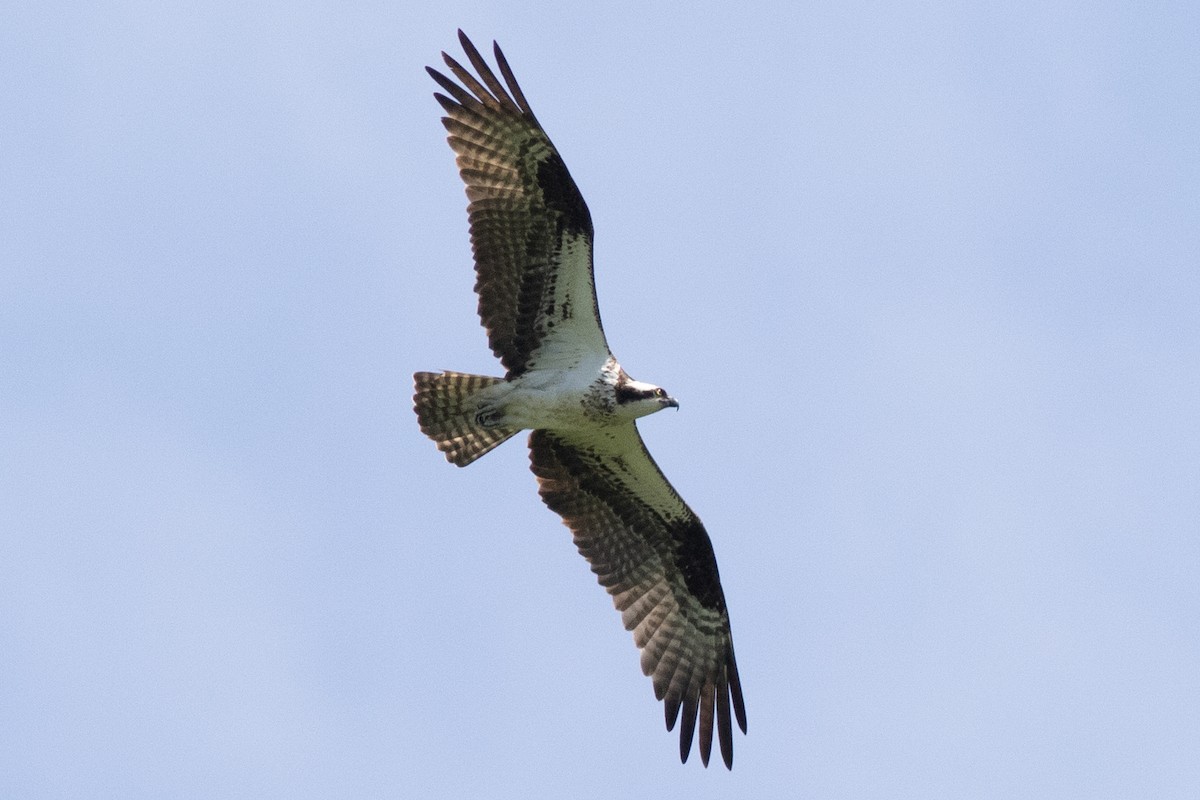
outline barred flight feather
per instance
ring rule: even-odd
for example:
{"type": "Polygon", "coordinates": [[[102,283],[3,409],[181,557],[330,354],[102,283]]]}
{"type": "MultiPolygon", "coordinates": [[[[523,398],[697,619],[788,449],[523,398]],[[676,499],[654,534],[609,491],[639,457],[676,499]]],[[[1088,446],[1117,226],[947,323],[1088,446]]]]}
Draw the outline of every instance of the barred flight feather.
{"type": "Polygon", "coordinates": [[[434,440],[449,462],[459,466],[466,466],[512,437],[518,430],[501,427],[487,428],[477,423],[475,419],[477,409],[473,399],[478,392],[498,383],[503,383],[503,379],[479,375],[445,371],[441,373],[419,372],[414,375],[415,388],[414,405],[421,431],[434,440]]]}

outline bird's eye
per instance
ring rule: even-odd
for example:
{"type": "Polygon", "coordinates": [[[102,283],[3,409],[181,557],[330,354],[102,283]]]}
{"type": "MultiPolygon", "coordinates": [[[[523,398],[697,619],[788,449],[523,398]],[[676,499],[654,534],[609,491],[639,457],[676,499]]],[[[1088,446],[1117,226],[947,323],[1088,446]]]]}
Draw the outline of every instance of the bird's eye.
{"type": "Polygon", "coordinates": [[[656,388],[655,393],[656,397],[665,398],[666,394],[665,390],[661,388],[656,388]]]}

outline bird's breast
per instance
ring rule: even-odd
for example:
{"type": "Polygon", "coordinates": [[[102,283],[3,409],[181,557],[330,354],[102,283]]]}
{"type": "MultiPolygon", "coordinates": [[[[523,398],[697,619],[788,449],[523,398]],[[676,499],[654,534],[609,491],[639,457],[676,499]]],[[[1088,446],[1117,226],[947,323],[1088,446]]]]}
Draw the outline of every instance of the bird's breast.
{"type": "Polygon", "coordinates": [[[525,374],[514,380],[505,403],[504,415],[508,424],[531,429],[569,430],[593,429],[617,421],[615,414],[615,392],[609,376],[603,371],[586,372],[569,371],[554,374],[534,372],[525,374]]]}

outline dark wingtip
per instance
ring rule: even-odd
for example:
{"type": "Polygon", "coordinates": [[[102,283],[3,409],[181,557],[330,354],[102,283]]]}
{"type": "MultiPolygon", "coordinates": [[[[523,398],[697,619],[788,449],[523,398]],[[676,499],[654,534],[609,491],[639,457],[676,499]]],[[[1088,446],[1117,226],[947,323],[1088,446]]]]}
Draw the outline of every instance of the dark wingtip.
{"type": "Polygon", "coordinates": [[[722,757],[728,770],[732,768],[732,754],[733,749],[729,686],[726,678],[723,675],[717,687],[716,705],[717,731],[722,757]]]}
{"type": "Polygon", "coordinates": [[[747,733],[747,719],[740,679],[732,645],[730,643],[726,658],[726,678],[732,700],[734,713],[739,727],[743,733],[747,733]]]}
{"type": "MultiPolygon", "coordinates": [[[[426,66],[425,69],[428,75],[437,83],[443,87],[447,80],[443,74],[436,69],[430,66],[426,66]]],[[[444,59],[448,56],[443,52],[442,55],[444,59]]],[[[434,96],[438,96],[436,92],[434,96]]]]}
{"type": "Polygon", "coordinates": [[[682,711],[680,733],[680,748],[681,760],[686,763],[694,738],[698,712],[698,702],[691,697],[685,697],[682,711]]]}
{"type": "Polygon", "coordinates": [[[673,731],[679,716],[681,702],[681,698],[673,695],[664,699],[664,713],[667,732],[673,731]]]}
{"type": "Polygon", "coordinates": [[[462,29],[458,29],[458,37],[460,44],[467,53],[476,50],[472,42],[462,29]]]}

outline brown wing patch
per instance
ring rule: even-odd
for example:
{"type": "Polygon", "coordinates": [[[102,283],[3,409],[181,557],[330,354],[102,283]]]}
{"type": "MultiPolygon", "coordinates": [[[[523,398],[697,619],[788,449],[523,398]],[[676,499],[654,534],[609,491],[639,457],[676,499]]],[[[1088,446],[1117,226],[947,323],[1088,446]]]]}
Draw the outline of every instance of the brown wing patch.
{"type": "MultiPolygon", "coordinates": [[[[588,251],[568,268],[585,270],[590,285],[592,224],[588,208],[558,152],[537,121],[497,44],[494,53],[504,79],[502,84],[469,39],[460,30],[459,39],[478,77],[444,52],[444,61],[458,82],[429,67],[428,72],[447,94],[434,94],[448,115],[442,118],[469,199],[468,214],[477,275],[478,310],[494,353],[501,359],[511,378],[524,372],[550,328],[543,318],[547,306],[552,308],[558,270],[564,267],[564,247],[583,240],[588,251]]],[[[605,349],[593,290],[589,287],[595,332],[600,347],[605,349]]]]}
{"type": "Polygon", "coordinates": [[[647,453],[633,424],[586,436],[536,430],[530,436],[532,470],[538,478],[542,498],[573,532],[575,544],[610,595],[641,652],[642,672],[651,677],[656,697],[663,701],[668,731],[680,721],[680,758],[686,762],[698,723],[702,761],[708,765],[715,726],[724,763],[732,767],[731,700],[739,728],[746,730],[745,711],[725,603],[709,538],[698,518],[675,493],[647,453]]]}

